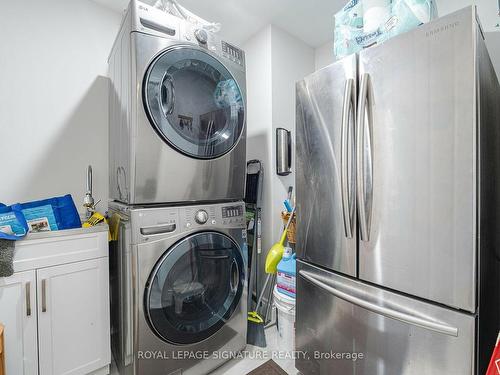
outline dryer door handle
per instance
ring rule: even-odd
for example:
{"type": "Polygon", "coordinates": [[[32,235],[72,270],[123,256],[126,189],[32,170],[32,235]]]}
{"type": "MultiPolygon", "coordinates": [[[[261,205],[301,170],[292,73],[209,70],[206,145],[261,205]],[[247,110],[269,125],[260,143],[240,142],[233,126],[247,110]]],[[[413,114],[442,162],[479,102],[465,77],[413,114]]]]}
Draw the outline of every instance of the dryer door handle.
{"type": "Polygon", "coordinates": [[[170,74],[166,73],[163,76],[162,81],[160,87],[160,93],[159,97],[160,101],[160,106],[165,117],[173,113],[175,104],[175,92],[174,87],[173,78],[170,74]]]}

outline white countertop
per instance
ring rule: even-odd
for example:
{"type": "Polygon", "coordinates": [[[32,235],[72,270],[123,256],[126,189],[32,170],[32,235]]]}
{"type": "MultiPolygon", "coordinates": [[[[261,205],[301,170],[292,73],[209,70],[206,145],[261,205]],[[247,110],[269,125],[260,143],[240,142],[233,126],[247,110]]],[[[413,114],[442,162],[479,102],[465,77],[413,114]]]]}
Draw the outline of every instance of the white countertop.
{"type": "Polygon", "coordinates": [[[14,265],[14,272],[18,272],[69,263],[104,257],[108,257],[108,224],[102,223],[89,228],[79,228],[66,230],[31,233],[27,235],[24,239],[16,241],[15,245],[13,267],[14,265]]]}
{"type": "Polygon", "coordinates": [[[77,235],[83,234],[87,234],[101,232],[108,232],[108,224],[102,222],[97,225],[87,228],[79,228],[63,230],[51,231],[46,231],[40,232],[30,233],[29,232],[27,236],[17,242],[22,242],[47,238],[48,238],[77,235]]]}

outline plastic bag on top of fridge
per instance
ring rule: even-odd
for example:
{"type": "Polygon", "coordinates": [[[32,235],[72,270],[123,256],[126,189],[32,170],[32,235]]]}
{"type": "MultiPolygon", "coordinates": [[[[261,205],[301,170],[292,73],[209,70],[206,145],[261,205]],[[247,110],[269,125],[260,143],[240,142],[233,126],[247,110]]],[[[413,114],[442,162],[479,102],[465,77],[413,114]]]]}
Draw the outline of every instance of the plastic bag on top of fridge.
{"type": "Polygon", "coordinates": [[[342,10],[335,15],[334,46],[335,57],[338,59],[387,40],[395,36],[413,29],[437,17],[436,0],[351,0],[342,10]]]}
{"type": "Polygon", "coordinates": [[[356,37],[362,35],[363,31],[363,12],[361,0],[352,0],[343,7],[341,11],[335,14],[334,47],[334,52],[337,57],[342,57],[357,52],[359,49],[355,42],[356,37]]]}

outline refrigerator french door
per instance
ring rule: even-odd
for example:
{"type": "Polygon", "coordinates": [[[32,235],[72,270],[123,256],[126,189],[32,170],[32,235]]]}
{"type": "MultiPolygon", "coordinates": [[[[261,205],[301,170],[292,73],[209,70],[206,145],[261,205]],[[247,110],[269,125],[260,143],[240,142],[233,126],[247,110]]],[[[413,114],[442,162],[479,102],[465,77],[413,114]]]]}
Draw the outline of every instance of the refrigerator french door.
{"type": "Polygon", "coordinates": [[[326,67],[297,83],[297,251],[299,262],[297,313],[297,349],[313,353],[327,348],[319,337],[332,335],[328,342],[334,351],[362,350],[366,356],[363,362],[313,358],[297,361],[298,368],[306,374],[482,374],[500,327],[499,230],[500,195],[498,189],[500,157],[500,89],[484,43],[484,37],[472,6],[326,67]]]}
{"type": "Polygon", "coordinates": [[[350,56],[339,62],[317,72],[297,84],[297,135],[301,136],[297,143],[296,167],[297,203],[297,211],[300,218],[300,237],[298,244],[298,255],[303,259],[352,276],[356,275],[357,264],[356,247],[356,233],[354,165],[354,144],[356,97],[357,65],[356,56],[350,56]],[[328,245],[330,251],[325,251],[328,245]]]}

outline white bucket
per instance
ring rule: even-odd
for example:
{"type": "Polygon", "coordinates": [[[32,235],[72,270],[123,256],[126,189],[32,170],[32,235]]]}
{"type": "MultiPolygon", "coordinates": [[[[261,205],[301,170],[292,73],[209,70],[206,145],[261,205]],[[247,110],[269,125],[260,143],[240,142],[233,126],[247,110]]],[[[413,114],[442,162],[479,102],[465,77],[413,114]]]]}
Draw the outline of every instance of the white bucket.
{"type": "Polygon", "coordinates": [[[277,346],[281,352],[282,351],[291,352],[295,350],[295,299],[279,292],[276,286],[274,288],[274,301],[277,311],[277,324],[278,328],[277,341],[277,346]]]}

